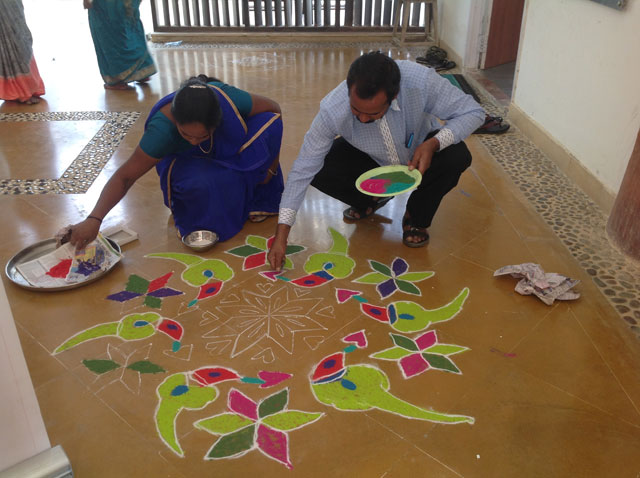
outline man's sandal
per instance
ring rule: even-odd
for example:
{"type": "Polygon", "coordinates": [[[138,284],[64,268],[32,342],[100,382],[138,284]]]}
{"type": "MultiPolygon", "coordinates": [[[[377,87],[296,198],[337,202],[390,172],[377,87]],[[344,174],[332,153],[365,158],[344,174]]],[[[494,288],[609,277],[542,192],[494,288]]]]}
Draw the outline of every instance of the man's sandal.
{"type": "Polygon", "coordinates": [[[409,247],[414,248],[422,247],[429,242],[429,235],[426,228],[420,228],[408,225],[409,229],[403,231],[403,244],[409,247]],[[412,237],[420,239],[417,241],[408,241],[409,237],[412,237]]]}
{"type": "Polygon", "coordinates": [[[352,206],[348,208],[343,211],[343,215],[345,219],[353,220],[357,220],[364,219],[374,214],[377,210],[381,208],[393,198],[393,196],[389,196],[378,200],[377,202],[365,209],[359,209],[352,206]],[[367,212],[369,208],[372,209],[368,212],[367,212]]]}
{"type": "Polygon", "coordinates": [[[503,118],[496,116],[491,116],[487,114],[485,117],[485,121],[482,126],[475,130],[473,134],[501,134],[506,132],[510,127],[510,125],[506,123],[503,123],[503,118]]]}
{"type": "Polygon", "coordinates": [[[429,235],[426,228],[422,228],[416,227],[411,225],[409,217],[405,214],[402,221],[403,233],[403,244],[409,247],[416,248],[421,247],[425,245],[429,242],[429,235]],[[418,242],[413,242],[408,240],[409,237],[419,238],[418,242]]]}
{"type": "Polygon", "coordinates": [[[260,223],[266,220],[268,217],[276,215],[276,213],[250,213],[248,219],[250,222],[255,223],[260,223]]]}

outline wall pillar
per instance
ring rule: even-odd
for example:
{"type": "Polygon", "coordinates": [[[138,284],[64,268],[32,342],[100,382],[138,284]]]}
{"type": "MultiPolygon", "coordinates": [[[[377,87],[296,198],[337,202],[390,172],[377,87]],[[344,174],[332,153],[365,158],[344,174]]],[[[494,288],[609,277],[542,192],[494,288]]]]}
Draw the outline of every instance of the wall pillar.
{"type": "Polygon", "coordinates": [[[634,148],[607,224],[607,232],[613,243],[625,253],[640,262],[640,131],[639,131],[634,148]]]}

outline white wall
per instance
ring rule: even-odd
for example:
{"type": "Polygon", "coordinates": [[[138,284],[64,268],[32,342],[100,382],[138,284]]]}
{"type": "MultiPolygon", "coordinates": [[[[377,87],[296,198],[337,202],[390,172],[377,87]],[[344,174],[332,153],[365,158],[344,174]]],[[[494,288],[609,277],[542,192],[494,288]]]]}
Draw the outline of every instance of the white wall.
{"type": "Polygon", "coordinates": [[[0,384],[0,451],[0,471],[50,448],[50,444],[41,415],[39,407],[23,354],[5,291],[2,281],[0,281],[0,384]]]}
{"type": "Polygon", "coordinates": [[[629,0],[625,10],[619,11],[588,0],[527,0],[519,54],[519,67],[513,101],[521,110],[566,149],[613,193],[618,192],[640,125],[640,0],[629,0]]]}
{"type": "MultiPolygon", "coordinates": [[[[457,56],[464,59],[467,43],[468,25],[472,0],[460,0],[446,1],[438,0],[438,15],[440,18],[439,27],[440,29],[439,34],[440,38],[457,56]]],[[[450,57],[452,51],[448,51],[450,57]]]]}

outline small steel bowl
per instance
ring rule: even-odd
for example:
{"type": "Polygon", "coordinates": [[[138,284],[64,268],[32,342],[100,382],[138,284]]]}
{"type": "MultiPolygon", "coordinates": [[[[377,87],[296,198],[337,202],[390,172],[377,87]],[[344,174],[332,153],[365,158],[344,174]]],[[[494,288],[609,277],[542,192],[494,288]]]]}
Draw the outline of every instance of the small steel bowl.
{"type": "Polygon", "coordinates": [[[182,243],[194,251],[201,252],[206,251],[215,245],[219,239],[218,235],[214,232],[206,230],[198,230],[190,233],[182,238],[182,243]]]}

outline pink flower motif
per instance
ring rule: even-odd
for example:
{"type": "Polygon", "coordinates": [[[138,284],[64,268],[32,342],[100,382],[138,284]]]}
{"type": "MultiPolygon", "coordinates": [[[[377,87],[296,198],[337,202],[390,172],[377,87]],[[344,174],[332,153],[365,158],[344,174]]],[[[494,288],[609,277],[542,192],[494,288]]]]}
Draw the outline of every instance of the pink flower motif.
{"type": "Polygon", "coordinates": [[[414,340],[416,345],[419,347],[419,352],[407,356],[400,359],[399,364],[404,374],[405,378],[410,378],[423,372],[429,369],[430,365],[421,352],[437,343],[437,338],[436,331],[432,330],[423,334],[414,340]]]}
{"type": "Polygon", "coordinates": [[[207,458],[214,459],[242,456],[247,452],[256,448],[264,455],[292,469],[293,467],[289,457],[289,432],[314,422],[323,416],[323,413],[288,410],[287,406],[289,397],[287,388],[263,399],[257,403],[235,389],[231,389],[228,398],[228,407],[232,414],[225,413],[200,421],[196,426],[217,435],[224,435],[212,447],[207,454],[207,458]]]}
{"type": "Polygon", "coordinates": [[[228,406],[230,410],[236,413],[252,420],[258,420],[258,409],[256,403],[236,389],[232,389],[229,394],[228,399],[228,406]]]}
{"type": "Polygon", "coordinates": [[[448,344],[440,344],[435,330],[426,332],[414,339],[401,335],[392,333],[390,334],[395,346],[391,348],[375,353],[371,357],[383,360],[397,361],[400,368],[405,378],[410,378],[431,369],[440,370],[460,374],[461,372],[449,356],[467,350],[466,347],[448,344]]]}
{"type": "Polygon", "coordinates": [[[405,377],[406,378],[410,378],[423,372],[429,369],[430,367],[429,363],[424,359],[420,353],[417,353],[401,358],[399,363],[405,377]]]}
{"type": "Polygon", "coordinates": [[[419,337],[415,339],[415,344],[419,347],[420,351],[422,351],[436,344],[437,342],[437,338],[436,331],[432,330],[425,333],[419,337]]]}
{"type": "Polygon", "coordinates": [[[259,424],[257,432],[257,437],[256,442],[259,449],[262,452],[267,456],[276,460],[291,469],[293,468],[289,458],[288,441],[288,436],[284,433],[266,426],[263,424],[259,424]]]}

